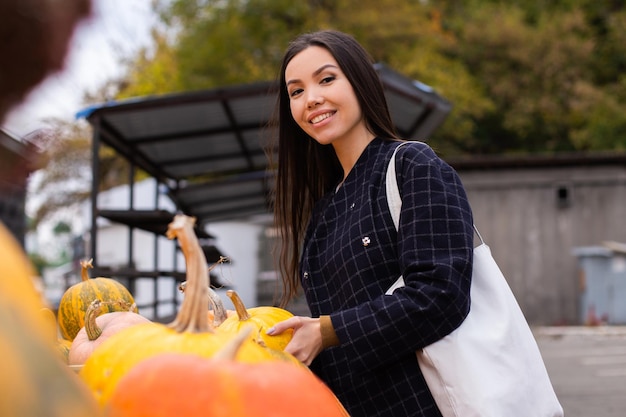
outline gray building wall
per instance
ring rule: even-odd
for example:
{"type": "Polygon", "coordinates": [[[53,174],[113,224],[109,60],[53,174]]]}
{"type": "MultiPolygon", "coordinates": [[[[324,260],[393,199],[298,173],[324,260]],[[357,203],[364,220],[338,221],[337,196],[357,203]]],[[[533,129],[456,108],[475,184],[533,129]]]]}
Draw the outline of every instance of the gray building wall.
{"type": "Polygon", "coordinates": [[[580,324],[586,312],[581,312],[580,301],[585,282],[577,258],[573,253],[574,247],[600,245],[605,241],[626,242],[626,164],[621,158],[598,158],[587,159],[573,158],[569,161],[545,159],[520,161],[502,160],[497,164],[483,163],[483,169],[477,161],[470,164],[451,161],[461,176],[469,196],[477,226],[513,290],[530,324],[580,324]]]}

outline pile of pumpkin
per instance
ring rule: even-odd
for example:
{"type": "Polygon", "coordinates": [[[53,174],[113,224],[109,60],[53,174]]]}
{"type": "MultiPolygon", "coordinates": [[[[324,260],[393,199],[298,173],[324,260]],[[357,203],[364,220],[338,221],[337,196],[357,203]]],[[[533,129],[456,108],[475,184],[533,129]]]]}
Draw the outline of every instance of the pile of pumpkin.
{"type": "MultiPolygon", "coordinates": [[[[43,416],[84,416],[134,417],[159,415],[198,416],[344,416],[348,414],[330,390],[307,368],[284,350],[291,337],[290,331],[276,336],[268,336],[265,331],[274,324],[292,316],[288,311],[274,307],[259,307],[247,309],[235,291],[226,292],[236,309],[227,311],[219,296],[211,290],[206,259],[194,232],[194,218],[178,214],[169,226],[167,236],[178,240],[186,261],[186,277],[183,301],[175,319],[169,325],[153,322],[139,314],[131,294],[118,282],[109,278],[90,278],[87,271],[91,262],[82,263],[82,281],[68,289],[60,301],[57,317],[48,309],[40,307],[36,333],[41,333],[51,353],[41,357],[48,362],[50,375],[41,380],[55,385],[64,380],[62,401],[55,401],[29,414],[17,408],[5,410],[0,396],[0,415],[43,416]]],[[[3,315],[0,309],[0,355],[3,351],[3,339],[12,342],[2,322],[3,315]]],[[[29,397],[49,397],[40,381],[29,397]]],[[[24,263],[23,281],[28,278],[29,266],[24,263]]],[[[42,369],[27,369],[37,378],[42,369]]],[[[0,291],[6,278],[0,275],[0,291]]],[[[24,368],[28,368],[27,358],[22,358],[24,368]]],[[[0,390],[9,385],[1,380],[0,390]]]]}

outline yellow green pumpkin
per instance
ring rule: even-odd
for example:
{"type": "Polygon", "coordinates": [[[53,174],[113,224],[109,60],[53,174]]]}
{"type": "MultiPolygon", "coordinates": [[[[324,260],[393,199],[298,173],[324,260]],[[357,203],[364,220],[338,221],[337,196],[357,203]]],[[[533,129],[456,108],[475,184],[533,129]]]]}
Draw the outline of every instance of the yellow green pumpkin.
{"type": "MultiPolygon", "coordinates": [[[[75,284],[66,290],[60,301],[57,316],[59,329],[63,338],[72,341],[84,325],[85,314],[90,304],[96,299],[104,302],[113,301],[125,302],[131,305],[135,304],[134,298],[125,286],[113,279],[104,277],[90,278],[88,273],[88,269],[93,268],[92,260],[81,262],[81,282],[75,284]]],[[[103,309],[102,314],[117,311],[122,311],[125,309],[119,304],[107,304],[103,309]]],[[[136,306],[133,312],[138,312],[136,306]]]]}
{"type": "Polygon", "coordinates": [[[56,341],[56,345],[57,351],[61,356],[61,357],[64,362],[65,363],[69,364],[69,354],[71,347],[72,343],[73,342],[68,340],[60,338],[56,341]]]}

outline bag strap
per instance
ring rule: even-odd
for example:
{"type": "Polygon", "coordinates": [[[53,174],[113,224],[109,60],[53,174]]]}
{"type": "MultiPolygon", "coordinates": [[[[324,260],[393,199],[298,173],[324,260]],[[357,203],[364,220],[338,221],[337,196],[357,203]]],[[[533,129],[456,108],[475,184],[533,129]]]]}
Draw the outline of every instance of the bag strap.
{"type": "MultiPolygon", "coordinates": [[[[402,202],[397,182],[395,160],[398,151],[400,147],[410,142],[406,141],[399,144],[395,149],[390,159],[386,174],[386,192],[387,200],[390,211],[395,228],[398,230],[402,202]]],[[[473,224],[474,230],[480,240],[481,244],[485,243],[475,224],[473,224]]]]}
{"type": "Polygon", "coordinates": [[[386,174],[386,192],[387,200],[393,221],[396,230],[398,230],[399,224],[399,220],[402,203],[397,182],[395,161],[398,150],[408,142],[401,142],[395,149],[389,162],[386,174]]]}

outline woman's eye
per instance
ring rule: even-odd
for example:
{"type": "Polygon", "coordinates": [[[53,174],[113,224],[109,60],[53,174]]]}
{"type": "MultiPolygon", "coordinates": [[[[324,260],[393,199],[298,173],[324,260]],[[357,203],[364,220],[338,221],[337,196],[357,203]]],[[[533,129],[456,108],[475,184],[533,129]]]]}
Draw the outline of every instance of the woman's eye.
{"type": "Polygon", "coordinates": [[[322,84],[324,84],[332,82],[334,79],[335,81],[335,76],[326,76],[328,77],[324,77],[321,81],[322,84]]]}
{"type": "Polygon", "coordinates": [[[292,90],[289,94],[290,97],[294,97],[303,91],[301,90],[303,89],[296,89],[292,90]]]}

